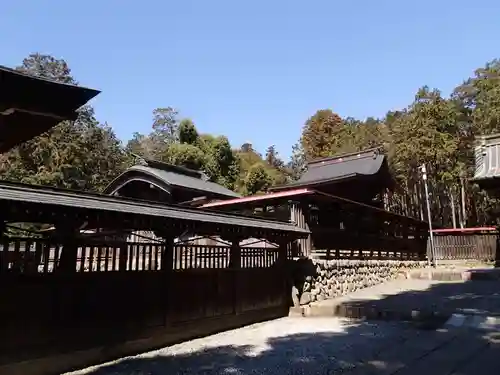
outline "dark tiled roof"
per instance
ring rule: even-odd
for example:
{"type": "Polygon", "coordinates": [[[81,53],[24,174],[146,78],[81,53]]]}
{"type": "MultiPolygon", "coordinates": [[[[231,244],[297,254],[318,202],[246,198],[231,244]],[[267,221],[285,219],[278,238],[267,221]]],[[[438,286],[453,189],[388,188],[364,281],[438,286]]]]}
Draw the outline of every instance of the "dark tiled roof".
{"type": "Polygon", "coordinates": [[[240,197],[240,195],[218,184],[198,178],[172,171],[170,171],[153,168],[146,166],[133,166],[123,173],[138,172],[148,174],[155,177],[172,186],[190,189],[222,196],[233,197],[240,197]]]}
{"type": "Polygon", "coordinates": [[[301,183],[308,183],[346,178],[355,175],[372,175],[377,173],[381,168],[385,158],[385,156],[374,151],[369,152],[340,156],[334,158],[324,159],[312,162],[308,164],[308,169],[298,182],[301,183]]]}
{"type": "Polygon", "coordinates": [[[114,190],[119,189],[127,183],[128,178],[133,179],[133,177],[141,174],[158,180],[167,185],[178,188],[182,188],[197,191],[201,194],[214,195],[220,198],[224,197],[231,198],[241,197],[240,195],[216,183],[209,181],[207,176],[203,172],[144,158],[135,155],[139,165],[132,166],[119,176],[107,186],[103,193],[111,194],[114,190]]]}
{"type": "MultiPolygon", "coordinates": [[[[83,212],[101,212],[106,211],[137,215],[145,217],[155,217],[161,220],[177,220],[181,223],[194,222],[224,226],[235,226],[281,232],[286,232],[304,237],[309,232],[294,225],[281,221],[256,218],[234,214],[230,214],[172,205],[154,203],[122,198],[112,197],[107,195],[78,192],[68,190],[22,184],[1,182],[0,187],[0,204],[3,208],[3,214],[9,217],[9,207],[14,202],[25,204],[33,204],[39,207],[67,208],[72,215],[83,212]]],[[[18,211],[14,206],[14,213],[18,211]]]]}
{"type": "Polygon", "coordinates": [[[33,138],[45,132],[63,120],[72,120],[77,117],[76,110],[85,104],[99,93],[99,91],[73,85],[60,83],[45,79],[30,76],[5,67],[0,66],[0,152],[5,152],[17,145],[33,138]]]}
{"type": "Polygon", "coordinates": [[[274,190],[286,189],[288,187],[295,187],[339,182],[361,176],[368,176],[378,174],[386,163],[385,156],[381,153],[379,148],[375,148],[355,153],[351,153],[312,161],[307,164],[307,170],[301,178],[297,182],[287,185],[276,187],[274,190]]]}

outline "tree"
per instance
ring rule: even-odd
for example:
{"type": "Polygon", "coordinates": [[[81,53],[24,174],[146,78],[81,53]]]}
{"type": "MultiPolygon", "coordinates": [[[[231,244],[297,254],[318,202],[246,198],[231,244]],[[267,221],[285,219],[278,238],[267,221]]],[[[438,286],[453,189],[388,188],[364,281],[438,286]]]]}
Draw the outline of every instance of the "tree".
{"type": "Polygon", "coordinates": [[[265,157],[266,162],[272,167],[276,168],[276,169],[280,170],[284,168],[284,164],[283,160],[279,157],[278,153],[276,150],[275,145],[272,145],[267,148],[266,152],[265,157]]]}
{"type": "Polygon", "coordinates": [[[265,191],[271,186],[272,180],[268,173],[264,167],[261,163],[255,163],[249,170],[246,176],[245,181],[245,193],[248,195],[256,194],[256,193],[265,191]]]}
{"type": "Polygon", "coordinates": [[[168,144],[177,142],[179,137],[178,128],[178,111],[171,107],[167,107],[163,108],[156,108],[153,112],[153,132],[151,136],[158,148],[162,148],[164,144],[168,144]]]}
{"type": "Polygon", "coordinates": [[[24,59],[21,65],[15,68],[19,71],[36,77],[44,78],[58,82],[68,84],[72,84],[76,85],[77,81],[72,77],[70,68],[64,59],[57,59],[52,56],[37,53],[33,53],[24,59]]]}
{"type": "Polygon", "coordinates": [[[165,152],[162,156],[162,161],[175,165],[181,166],[195,170],[199,170],[203,168],[205,161],[205,156],[202,150],[196,146],[191,144],[185,143],[173,143],[168,146],[165,152]]]}
{"type": "Polygon", "coordinates": [[[344,123],[340,116],[334,113],[330,109],[317,111],[313,116],[308,119],[303,128],[301,140],[301,144],[305,154],[306,160],[310,160],[329,156],[333,155],[333,153],[341,144],[339,135],[344,129],[344,123]]]}
{"type": "MultiPolygon", "coordinates": [[[[500,132],[500,60],[496,59],[487,63],[485,67],[475,71],[474,77],[470,78],[454,90],[453,98],[457,99],[466,111],[470,120],[469,125],[472,126],[468,129],[471,134],[491,134],[500,132]]],[[[465,131],[463,135],[468,135],[465,131]]]]}
{"type": "MultiPolygon", "coordinates": [[[[39,184],[76,189],[99,191],[121,172],[125,166],[126,160],[121,144],[110,127],[106,125],[100,125],[95,118],[93,109],[89,106],[85,106],[78,111],[78,117],[76,121],[64,121],[49,131],[29,141],[24,143],[3,155],[0,161],[0,178],[34,184],[39,184]]],[[[16,69],[27,74],[50,79],[65,83],[76,83],[66,62],[47,55],[33,54],[23,60],[23,64],[16,69]]]]}
{"type": "Polygon", "coordinates": [[[136,154],[149,159],[154,159],[156,155],[158,150],[153,141],[150,137],[134,131],[132,138],[126,143],[125,150],[128,155],[132,154],[130,153],[136,154]]]}
{"type": "Polygon", "coordinates": [[[247,143],[242,144],[242,146],[240,148],[241,151],[244,152],[253,152],[254,150],[252,144],[247,142],[247,143]]]}
{"type": "Polygon", "coordinates": [[[305,154],[302,147],[300,143],[297,143],[292,146],[292,155],[290,160],[287,166],[291,180],[295,181],[299,180],[307,168],[306,163],[305,154]]]}
{"type": "Polygon", "coordinates": [[[193,145],[197,143],[198,139],[199,136],[196,128],[193,122],[189,119],[184,119],[180,122],[178,131],[179,133],[179,142],[181,143],[185,143],[193,145]]]}
{"type": "Polygon", "coordinates": [[[204,165],[206,173],[212,181],[219,183],[230,189],[235,189],[235,185],[239,174],[239,160],[237,156],[233,151],[227,137],[221,136],[214,137],[209,135],[204,135],[200,137],[199,144],[200,149],[205,153],[206,160],[204,165]]]}

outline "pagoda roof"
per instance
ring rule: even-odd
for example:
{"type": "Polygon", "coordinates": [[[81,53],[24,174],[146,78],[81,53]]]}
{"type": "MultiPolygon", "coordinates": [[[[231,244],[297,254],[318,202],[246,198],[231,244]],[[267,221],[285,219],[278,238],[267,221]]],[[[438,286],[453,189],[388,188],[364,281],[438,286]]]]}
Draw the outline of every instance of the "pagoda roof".
{"type": "Polygon", "coordinates": [[[99,91],[74,85],[66,84],[28,75],[0,65],[0,152],[4,152],[47,131],[63,120],[75,120],[77,116],[77,109],[86,104],[89,100],[98,95],[99,91]]]}

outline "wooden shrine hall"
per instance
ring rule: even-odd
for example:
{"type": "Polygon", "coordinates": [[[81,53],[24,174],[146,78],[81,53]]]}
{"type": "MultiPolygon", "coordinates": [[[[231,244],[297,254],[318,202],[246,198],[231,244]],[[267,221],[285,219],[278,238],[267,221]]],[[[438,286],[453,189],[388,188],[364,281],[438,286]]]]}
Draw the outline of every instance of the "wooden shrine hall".
{"type": "MultiPolygon", "coordinates": [[[[288,312],[289,300],[286,265],[287,249],[290,243],[309,234],[307,230],[284,221],[171,204],[170,198],[145,201],[143,196],[128,198],[0,181],[0,370],[0,374],[55,374],[242,325],[282,316],[288,312]],[[186,232],[220,237],[228,241],[229,246],[195,246],[173,241],[186,232]],[[114,239],[101,234],[113,232],[118,235],[143,230],[157,233],[156,239],[148,243],[137,243],[114,239]],[[56,229],[44,233],[31,231],[24,238],[10,232],[21,224],[50,225],[56,229]],[[240,241],[246,238],[263,238],[279,245],[274,249],[240,247],[240,241]],[[96,235],[82,235],[82,230],[94,230],[96,235]]],[[[0,152],[4,152],[45,132],[62,121],[73,121],[78,115],[76,110],[97,95],[98,91],[29,76],[0,66],[0,152]]],[[[147,184],[159,184],[166,195],[176,202],[192,199],[192,195],[181,193],[176,182],[158,174],[169,171],[149,165],[147,184]]],[[[236,195],[204,183],[200,177],[192,176],[182,181],[192,183],[197,196],[201,185],[204,194],[217,199],[236,195]]],[[[110,193],[121,193],[141,180],[143,176],[130,171],[110,184],[110,193]]]]}
{"type": "Polygon", "coordinates": [[[136,155],[136,164],[117,177],[104,189],[103,193],[115,196],[120,196],[158,202],[171,203],[187,206],[198,206],[211,201],[238,198],[240,195],[216,183],[209,181],[208,177],[202,172],[145,158],[136,155]]]}
{"type": "Polygon", "coordinates": [[[474,176],[471,180],[472,183],[477,183],[480,188],[488,192],[491,196],[500,197],[500,134],[491,134],[493,135],[481,136],[475,140],[475,171],[474,176]]]}
{"type": "Polygon", "coordinates": [[[271,192],[287,191],[300,188],[307,188],[328,194],[377,207],[384,208],[384,203],[382,197],[384,191],[394,189],[396,184],[389,170],[387,160],[381,148],[372,148],[360,152],[343,154],[332,157],[319,159],[308,162],[306,172],[298,181],[288,184],[272,188],[271,192]]]}
{"type": "Polygon", "coordinates": [[[297,255],[309,256],[312,252],[325,251],[338,257],[363,257],[392,258],[396,256],[405,259],[425,259],[428,225],[422,221],[384,210],[383,192],[394,188],[395,184],[388,169],[386,158],[377,147],[361,152],[342,155],[310,162],[306,172],[301,179],[294,183],[273,188],[271,193],[260,195],[206,203],[202,207],[224,211],[259,215],[265,217],[273,217],[291,221],[298,226],[311,232],[307,239],[301,239],[295,242],[293,252],[297,255]]]}

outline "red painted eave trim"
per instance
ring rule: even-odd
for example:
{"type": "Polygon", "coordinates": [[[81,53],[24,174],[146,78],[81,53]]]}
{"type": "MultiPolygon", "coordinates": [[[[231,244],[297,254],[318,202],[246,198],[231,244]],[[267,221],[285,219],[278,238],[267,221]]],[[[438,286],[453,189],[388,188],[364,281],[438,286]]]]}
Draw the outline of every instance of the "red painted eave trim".
{"type": "Polygon", "coordinates": [[[498,229],[495,227],[473,227],[471,228],[457,228],[437,229],[433,230],[432,232],[437,234],[446,233],[451,233],[470,232],[491,231],[495,231],[498,229]]]}
{"type": "Polygon", "coordinates": [[[273,199],[282,198],[312,194],[316,193],[316,191],[310,189],[304,188],[306,189],[300,189],[290,190],[274,193],[238,198],[227,200],[212,202],[199,206],[202,208],[218,207],[223,206],[236,204],[240,203],[255,202],[273,199]]]}

